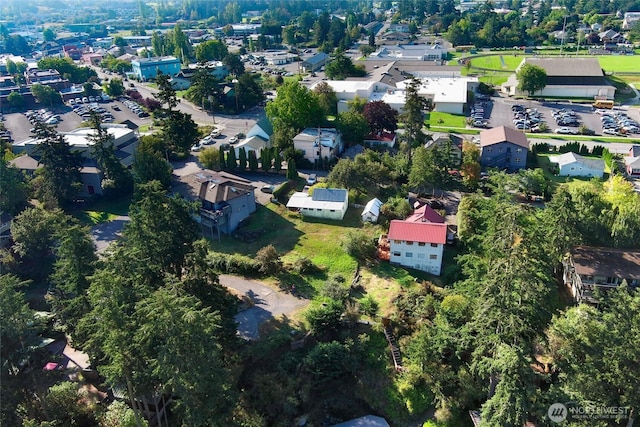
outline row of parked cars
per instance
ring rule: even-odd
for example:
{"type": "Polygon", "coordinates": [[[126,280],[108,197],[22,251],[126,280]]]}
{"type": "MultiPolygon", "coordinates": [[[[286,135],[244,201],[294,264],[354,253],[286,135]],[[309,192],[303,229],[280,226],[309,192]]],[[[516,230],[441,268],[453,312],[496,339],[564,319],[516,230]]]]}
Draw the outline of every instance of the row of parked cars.
{"type": "Polygon", "coordinates": [[[475,127],[485,128],[489,126],[489,122],[486,119],[486,113],[485,107],[487,106],[487,102],[482,101],[475,102],[470,111],[472,124],[475,127]]]}
{"type": "Polygon", "coordinates": [[[520,130],[526,130],[532,132],[538,132],[542,130],[542,125],[544,122],[542,115],[536,108],[528,108],[520,104],[516,104],[511,107],[513,118],[513,123],[516,128],[520,130]]]}
{"type": "Polygon", "coordinates": [[[100,116],[101,121],[108,123],[112,122],[115,120],[113,115],[103,107],[96,103],[92,103],[87,105],[76,105],[73,107],[73,111],[80,116],[85,121],[90,119],[92,114],[96,114],[100,116]]]}
{"type": "Polygon", "coordinates": [[[143,118],[144,117],[149,117],[149,113],[148,113],[143,109],[141,105],[134,101],[127,99],[123,99],[122,103],[123,102],[125,106],[139,117],[143,118]]]}
{"type": "Polygon", "coordinates": [[[0,141],[3,142],[9,142],[9,143],[13,142],[12,134],[11,131],[4,126],[4,117],[0,112],[0,141]]]}
{"type": "Polygon", "coordinates": [[[48,125],[56,125],[60,120],[60,115],[56,114],[45,108],[46,109],[34,110],[29,110],[24,113],[30,123],[34,125],[39,122],[44,123],[48,125]]]}
{"type": "Polygon", "coordinates": [[[78,97],[71,99],[68,100],[68,104],[72,107],[76,105],[77,105],[100,102],[105,102],[109,100],[110,99],[108,96],[105,95],[101,96],[90,96],[78,97]]]}
{"type": "Polygon", "coordinates": [[[640,124],[636,121],[628,117],[626,113],[620,112],[607,111],[601,113],[602,117],[601,118],[603,130],[603,134],[606,134],[620,136],[625,136],[628,134],[636,134],[640,133],[640,124]]]}

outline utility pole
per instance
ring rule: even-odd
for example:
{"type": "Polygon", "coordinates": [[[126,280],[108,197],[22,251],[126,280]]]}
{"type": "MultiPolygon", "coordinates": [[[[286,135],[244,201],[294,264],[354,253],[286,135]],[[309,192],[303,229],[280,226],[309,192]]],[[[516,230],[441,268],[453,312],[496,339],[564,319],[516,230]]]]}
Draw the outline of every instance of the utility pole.
{"type": "Polygon", "coordinates": [[[563,49],[566,33],[566,22],[567,16],[565,15],[563,24],[562,35],[561,44],[560,55],[564,54],[563,53],[563,49]]]}

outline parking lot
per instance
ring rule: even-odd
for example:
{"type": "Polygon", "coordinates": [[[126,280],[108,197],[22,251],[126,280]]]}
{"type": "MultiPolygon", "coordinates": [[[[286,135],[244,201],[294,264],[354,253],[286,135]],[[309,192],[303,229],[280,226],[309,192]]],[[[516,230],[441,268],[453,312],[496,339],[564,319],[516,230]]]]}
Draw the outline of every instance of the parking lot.
{"type": "MultiPolygon", "coordinates": [[[[113,120],[113,123],[119,123],[125,120],[130,120],[140,126],[151,123],[151,117],[142,118],[127,108],[121,101],[110,101],[94,104],[108,111],[113,120]],[[116,106],[117,110],[112,107],[116,106]]],[[[77,113],[68,105],[61,105],[50,108],[46,108],[46,110],[59,117],[58,122],[52,125],[60,132],[68,132],[78,128],[85,119],[77,113]]],[[[5,122],[5,127],[11,131],[14,142],[19,142],[32,137],[31,130],[33,126],[25,113],[12,113],[4,115],[5,122]]],[[[88,110],[91,103],[83,104],[88,110]]]]}
{"type": "MultiPolygon", "coordinates": [[[[604,129],[602,116],[616,113],[627,115],[629,121],[640,122],[640,112],[635,109],[598,110],[599,114],[592,108],[591,104],[578,104],[567,102],[518,100],[496,96],[487,101],[483,101],[483,120],[487,121],[487,127],[507,126],[514,127],[518,126],[514,121],[514,106],[519,105],[522,110],[536,111],[539,119],[547,124],[548,130],[544,133],[554,133],[555,129],[568,127],[577,134],[580,126],[584,126],[598,135],[611,136],[604,129]],[[560,115],[570,115],[575,117],[575,122],[562,122],[558,123],[554,117],[554,111],[557,115],[561,110],[565,111],[560,115]],[[562,123],[572,123],[570,126],[562,123]]],[[[631,131],[626,134],[631,137],[638,137],[640,129],[635,130],[630,126],[631,131]]],[[[524,126],[519,126],[528,132],[537,123],[529,122],[524,126]]],[[[480,120],[480,116],[470,116],[474,119],[480,120]]],[[[525,117],[519,120],[529,120],[525,117]]]]}

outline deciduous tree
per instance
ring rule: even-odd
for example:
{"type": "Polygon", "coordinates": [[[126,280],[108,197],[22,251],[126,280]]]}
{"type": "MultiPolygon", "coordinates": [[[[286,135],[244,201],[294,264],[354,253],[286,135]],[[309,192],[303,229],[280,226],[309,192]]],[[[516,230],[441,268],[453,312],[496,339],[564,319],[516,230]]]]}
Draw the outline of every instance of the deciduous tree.
{"type": "Polygon", "coordinates": [[[393,132],[397,129],[397,122],[398,112],[389,105],[383,101],[373,101],[366,104],[364,108],[363,114],[367,121],[372,133],[379,133],[384,131],[393,132]]]}
{"type": "Polygon", "coordinates": [[[530,64],[524,64],[516,74],[516,77],[518,81],[518,89],[528,93],[531,97],[537,92],[541,90],[546,86],[547,78],[546,71],[541,67],[530,64]]]}

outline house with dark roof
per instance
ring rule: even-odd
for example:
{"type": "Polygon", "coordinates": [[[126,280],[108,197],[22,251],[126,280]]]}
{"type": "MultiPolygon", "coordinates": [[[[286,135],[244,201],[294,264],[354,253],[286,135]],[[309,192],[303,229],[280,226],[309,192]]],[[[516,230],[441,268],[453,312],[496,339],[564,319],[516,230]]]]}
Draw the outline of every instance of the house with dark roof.
{"type": "Polygon", "coordinates": [[[640,287],[640,251],[599,247],[579,246],[573,249],[563,261],[563,281],[569,288],[576,302],[584,302],[594,304],[598,304],[597,293],[604,293],[625,283],[632,288],[640,287]]]}
{"type": "Polygon", "coordinates": [[[229,234],[234,232],[240,223],[256,211],[255,188],[250,182],[240,177],[224,172],[216,172],[209,170],[202,170],[192,174],[181,177],[177,183],[172,187],[172,191],[181,195],[187,199],[199,201],[200,207],[199,216],[195,219],[204,227],[212,232],[229,234]]]}
{"type": "Polygon", "coordinates": [[[346,189],[326,188],[313,188],[310,194],[306,192],[296,192],[292,195],[287,204],[287,208],[299,211],[303,217],[311,217],[336,220],[342,220],[348,208],[348,192],[346,189]]]}
{"type": "Polygon", "coordinates": [[[525,134],[517,129],[505,126],[501,126],[486,130],[480,132],[480,146],[481,150],[480,163],[484,168],[493,168],[506,169],[510,171],[515,171],[526,167],[527,156],[529,147],[529,142],[525,134]]]}
{"type": "Polygon", "coordinates": [[[518,89],[517,72],[526,64],[537,66],[545,70],[547,76],[545,87],[533,95],[543,97],[568,98],[584,98],[595,99],[595,97],[610,99],[614,99],[616,87],[608,82],[597,58],[557,57],[526,57],[518,66],[515,73],[508,78],[506,82],[502,84],[501,91],[510,96],[523,96],[528,94],[518,89]]]}

